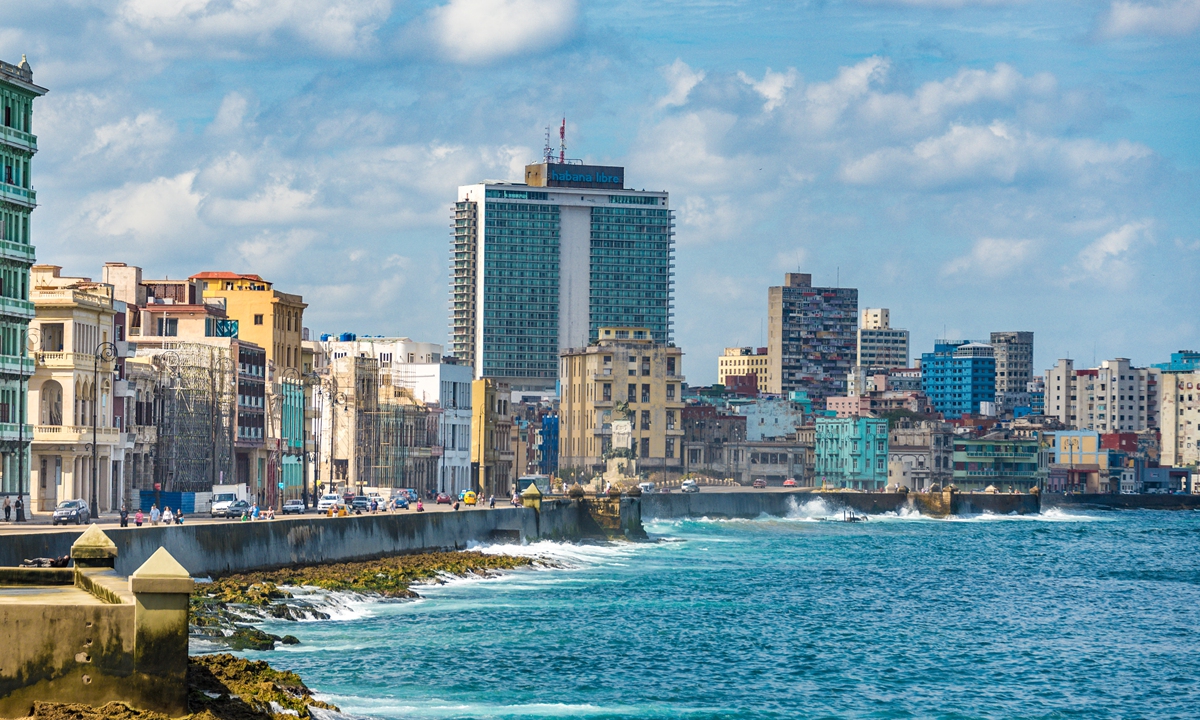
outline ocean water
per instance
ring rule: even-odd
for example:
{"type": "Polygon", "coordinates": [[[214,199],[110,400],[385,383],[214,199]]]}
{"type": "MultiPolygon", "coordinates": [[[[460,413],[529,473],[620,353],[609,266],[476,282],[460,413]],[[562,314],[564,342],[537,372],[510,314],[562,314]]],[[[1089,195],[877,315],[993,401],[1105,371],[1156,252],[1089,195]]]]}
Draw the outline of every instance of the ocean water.
{"type": "Polygon", "coordinates": [[[319,695],[353,714],[390,718],[1200,718],[1200,512],[1050,512],[1034,517],[984,516],[952,520],[887,516],[856,524],[821,521],[832,512],[818,502],[797,508],[791,517],[736,521],[696,520],[648,522],[653,543],[601,545],[536,544],[484,548],[490,552],[518,552],[556,559],[564,568],[520,571],[496,579],[459,581],[420,588],[424,599],[408,602],[347,602],[335,621],[268,624],[269,631],[297,635],[303,644],[267,653],[246,654],[298,672],[319,695]]]}

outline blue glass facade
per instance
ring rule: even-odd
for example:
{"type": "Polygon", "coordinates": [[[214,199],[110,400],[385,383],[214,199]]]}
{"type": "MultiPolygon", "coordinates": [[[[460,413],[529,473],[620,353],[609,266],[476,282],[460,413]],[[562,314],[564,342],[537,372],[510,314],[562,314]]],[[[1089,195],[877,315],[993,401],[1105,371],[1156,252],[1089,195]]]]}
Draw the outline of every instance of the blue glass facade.
{"type": "MultiPolygon", "coordinates": [[[[600,327],[644,327],[650,330],[655,342],[665,344],[670,340],[672,247],[670,211],[665,208],[645,207],[599,206],[591,210],[589,341],[596,341],[600,327]]],[[[632,197],[641,204],[660,200],[653,197],[632,197]]],[[[627,196],[613,196],[610,201],[624,200],[627,196]]]]}
{"type": "Polygon", "coordinates": [[[966,414],[978,414],[981,402],[995,402],[996,364],[989,345],[965,342],[940,342],[935,344],[934,353],[923,353],[921,364],[923,392],[928,396],[935,410],[949,419],[959,418],[966,414]]]}

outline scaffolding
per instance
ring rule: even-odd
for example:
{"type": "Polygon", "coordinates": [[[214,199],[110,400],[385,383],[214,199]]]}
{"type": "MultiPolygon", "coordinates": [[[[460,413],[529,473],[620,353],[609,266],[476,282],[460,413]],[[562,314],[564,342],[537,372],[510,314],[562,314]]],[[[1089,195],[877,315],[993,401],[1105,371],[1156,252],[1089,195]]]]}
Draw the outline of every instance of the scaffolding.
{"type": "Polygon", "coordinates": [[[155,414],[157,435],[154,469],[154,481],[162,491],[198,492],[211,490],[212,486],[230,481],[232,477],[234,425],[237,380],[236,367],[229,348],[196,343],[177,343],[154,352],[152,361],[158,373],[155,414]]]}

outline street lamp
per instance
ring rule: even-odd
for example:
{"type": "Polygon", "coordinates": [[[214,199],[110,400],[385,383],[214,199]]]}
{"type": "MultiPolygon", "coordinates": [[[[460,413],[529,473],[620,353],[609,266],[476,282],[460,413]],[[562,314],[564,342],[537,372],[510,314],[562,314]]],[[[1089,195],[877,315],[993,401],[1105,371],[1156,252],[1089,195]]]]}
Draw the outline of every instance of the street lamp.
{"type": "Polygon", "coordinates": [[[98,377],[101,361],[106,363],[111,362],[115,359],[117,351],[115,344],[108,342],[100,342],[94,352],[94,372],[92,422],[92,453],[93,457],[90,513],[93,521],[99,517],[97,496],[98,492],[98,456],[97,433],[99,387],[98,377]]]}
{"type": "MultiPolygon", "coordinates": [[[[27,401],[28,389],[28,379],[22,370],[19,377],[22,385],[17,404],[18,440],[18,503],[16,517],[17,522],[25,522],[25,502],[21,500],[24,490],[24,462],[26,450],[24,444],[24,429],[27,419],[28,405],[27,401]]],[[[36,352],[41,344],[41,336],[39,328],[27,327],[26,350],[36,352]]]]}

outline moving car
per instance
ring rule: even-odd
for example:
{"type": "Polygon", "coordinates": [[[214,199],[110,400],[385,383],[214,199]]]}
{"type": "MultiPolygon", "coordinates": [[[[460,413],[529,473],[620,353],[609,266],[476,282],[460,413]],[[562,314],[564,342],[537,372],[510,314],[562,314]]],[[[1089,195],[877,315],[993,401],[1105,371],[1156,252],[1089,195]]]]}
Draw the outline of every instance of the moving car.
{"type": "Polygon", "coordinates": [[[753,481],[753,487],[761,489],[767,487],[767,480],[760,478],[753,481]]]}
{"type": "Polygon", "coordinates": [[[348,507],[353,512],[370,512],[370,499],[364,496],[359,496],[354,498],[348,507]]]}
{"type": "MultiPolygon", "coordinates": [[[[408,509],[410,504],[407,498],[402,494],[398,494],[393,497],[393,499],[397,508],[408,509]]],[[[381,504],[381,510],[385,506],[381,504]]]]}
{"type": "Polygon", "coordinates": [[[783,483],[783,487],[797,487],[797,484],[794,478],[787,478],[783,483]]]}
{"type": "Polygon", "coordinates": [[[283,515],[292,514],[304,514],[307,508],[306,508],[303,500],[299,499],[292,499],[285,502],[281,511],[283,515]]]}
{"type": "Polygon", "coordinates": [[[55,508],[52,518],[52,525],[65,524],[72,522],[77,525],[86,522],[90,522],[90,512],[86,502],[80,499],[73,500],[64,500],[55,508]]]}
{"type": "Polygon", "coordinates": [[[249,502],[245,500],[236,500],[219,509],[213,509],[211,512],[211,517],[239,518],[252,507],[249,502]]]}
{"type": "Polygon", "coordinates": [[[698,493],[700,490],[698,485],[695,480],[689,479],[682,482],[680,489],[682,493],[698,493]]]}
{"type": "Polygon", "coordinates": [[[450,505],[453,501],[450,495],[443,493],[439,493],[436,498],[436,504],[445,504],[450,505]]]}
{"type": "Polygon", "coordinates": [[[473,491],[466,491],[463,495],[463,503],[467,505],[475,505],[477,501],[477,494],[473,491]]]}
{"type": "Polygon", "coordinates": [[[331,508],[335,509],[339,506],[343,505],[344,503],[341,497],[333,492],[322,496],[318,502],[317,508],[319,512],[326,512],[331,508]]]}

